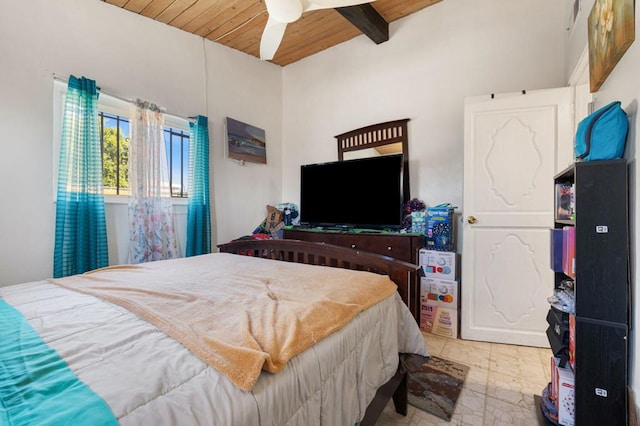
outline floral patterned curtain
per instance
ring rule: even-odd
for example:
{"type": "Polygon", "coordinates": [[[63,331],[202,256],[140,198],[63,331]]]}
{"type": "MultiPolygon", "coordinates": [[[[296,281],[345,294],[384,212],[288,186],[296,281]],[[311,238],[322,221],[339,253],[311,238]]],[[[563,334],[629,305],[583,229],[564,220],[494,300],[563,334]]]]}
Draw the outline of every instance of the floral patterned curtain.
{"type": "Polygon", "coordinates": [[[156,105],[138,100],[132,105],[131,120],[131,138],[129,150],[129,182],[131,191],[128,206],[130,230],[129,263],[140,263],[177,257],[177,241],[174,229],[169,177],[163,131],[164,115],[156,105]]]}

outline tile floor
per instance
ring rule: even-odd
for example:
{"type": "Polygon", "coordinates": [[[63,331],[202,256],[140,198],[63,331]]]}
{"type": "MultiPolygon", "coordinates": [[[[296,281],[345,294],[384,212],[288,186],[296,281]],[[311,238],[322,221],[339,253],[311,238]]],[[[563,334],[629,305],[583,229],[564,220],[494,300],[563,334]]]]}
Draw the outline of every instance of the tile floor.
{"type": "Polygon", "coordinates": [[[496,426],[537,426],[538,422],[534,404],[534,394],[539,395],[544,387],[550,380],[549,360],[551,355],[550,349],[538,348],[450,339],[423,333],[430,354],[462,363],[471,367],[451,421],[447,422],[411,406],[406,417],[395,413],[392,402],[387,406],[377,423],[378,426],[422,426],[445,425],[496,426]]]}

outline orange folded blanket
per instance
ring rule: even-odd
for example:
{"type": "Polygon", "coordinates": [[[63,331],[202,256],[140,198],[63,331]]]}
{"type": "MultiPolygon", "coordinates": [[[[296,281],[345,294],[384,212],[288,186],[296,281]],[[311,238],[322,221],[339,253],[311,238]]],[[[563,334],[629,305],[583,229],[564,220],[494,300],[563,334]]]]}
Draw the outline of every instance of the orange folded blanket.
{"type": "Polygon", "coordinates": [[[341,328],[360,312],[388,297],[396,291],[396,286],[388,277],[372,273],[335,268],[292,263],[221,253],[135,265],[113,266],[70,277],[50,281],[66,288],[93,295],[126,308],[145,320],[152,323],[225,375],[242,390],[250,390],[256,382],[262,369],[272,373],[280,371],[290,359],[320,340],[341,328]]]}

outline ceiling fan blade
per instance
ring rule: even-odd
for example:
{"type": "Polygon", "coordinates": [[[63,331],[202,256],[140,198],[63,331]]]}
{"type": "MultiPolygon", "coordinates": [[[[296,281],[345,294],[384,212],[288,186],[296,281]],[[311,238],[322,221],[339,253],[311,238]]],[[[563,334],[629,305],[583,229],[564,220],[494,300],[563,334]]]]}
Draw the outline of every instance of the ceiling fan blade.
{"type": "Polygon", "coordinates": [[[287,23],[293,22],[300,18],[301,14],[306,11],[351,6],[371,2],[376,0],[264,0],[268,11],[269,17],[261,38],[260,47],[260,58],[263,60],[272,60],[277,51],[284,35],[286,29],[287,23]]]}
{"type": "Polygon", "coordinates": [[[271,60],[277,51],[285,32],[287,24],[276,20],[270,17],[269,17],[261,38],[260,45],[260,60],[271,60]]]}
{"type": "Polygon", "coordinates": [[[333,8],[352,6],[372,2],[376,0],[302,0],[303,4],[303,8],[304,12],[313,10],[333,8]]]}

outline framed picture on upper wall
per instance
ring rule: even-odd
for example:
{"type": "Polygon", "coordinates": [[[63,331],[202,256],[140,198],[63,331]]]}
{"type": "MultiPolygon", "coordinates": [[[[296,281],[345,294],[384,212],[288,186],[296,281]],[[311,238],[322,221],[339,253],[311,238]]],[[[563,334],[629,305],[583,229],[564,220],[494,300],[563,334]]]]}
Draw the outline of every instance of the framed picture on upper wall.
{"type": "Polygon", "coordinates": [[[228,157],[237,160],[257,163],[266,164],[266,141],[265,130],[256,127],[228,117],[226,118],[227,146],[228,157]]]}
{"type": "Polygon", "coordinates": [[[634,0],[596,0],[588,18],[589,73],[590,77],[590,92],[596,92],[604,82],[634,40],[635,36],[634,7],[634,0]]]}

